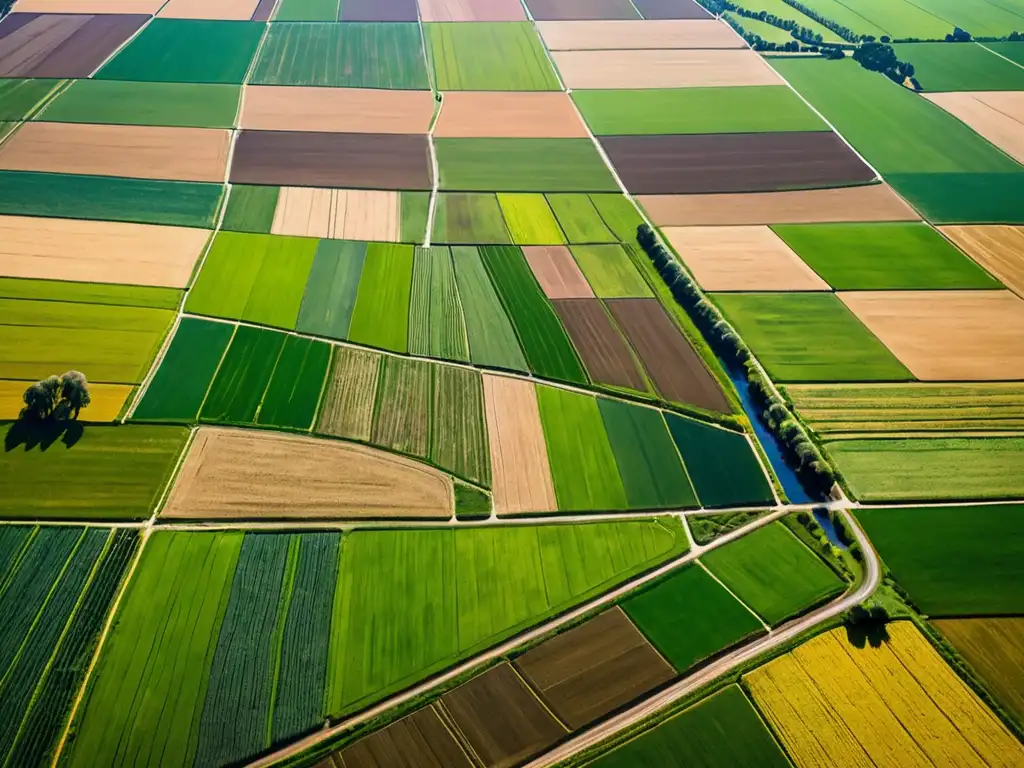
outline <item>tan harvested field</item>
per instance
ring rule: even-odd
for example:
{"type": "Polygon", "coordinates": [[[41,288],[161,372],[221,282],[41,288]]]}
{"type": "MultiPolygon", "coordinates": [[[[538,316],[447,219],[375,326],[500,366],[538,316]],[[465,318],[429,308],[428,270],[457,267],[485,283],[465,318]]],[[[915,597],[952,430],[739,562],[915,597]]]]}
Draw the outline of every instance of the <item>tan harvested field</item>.
{"type": "Polygon", "coordinates": [[[1017,294],[1024,297],[1024,227],[1004,225],[952,225],[939,227],[940,231],[967,253],[971,258],[1017,294]]]}
{"type": "Polygon", "coordinates": [[[541,695],[561,721],[576,730],[674,678],[675,672],[617,605],[579,626],[548,640],[516,659],[514,663],[524,677],[541,695]]]}
{"type": "Polygon", "coordinates": [[[273,234],[370,241],[397,242],[400,238],[400,193],[396,191],[326,189],[311,187],[282,187],[279,195],[271,230],[273,234]]]}
{"type": "Polygon", "coordinates": [[[492,471],[492,489],[496,514],[512,514],[534,512],[549,512],[557,509],[547,452],[534,385],[530,382],[501,376],[484,374],[483,378],[492,471]]]}
{"type": "Polygon", "coordinates": [[[663,232],[675,250],[680,254],[703,288],[709,291],[827,291],[831,288],[780,238],[766,225],[724,227],[665,227],[663,232]]]}
{"type": "Polygon", "coordinates": [[[526,16],[520,0],[417,0],[422,22],[471,22],[526,21],[526,16]]]}
{"type": "Polygon", "coordinates": [[[258,4],[259,0],[209,0],[168,0],[167,4],[160,10],[158,16],[164,18],[227,20],[235,20],[246,21],[251,18],[258,4]]]}
{"type": "Polygon", "coordinates": [[[1011,94],[1004,105],[1000,94],[993,92],[973,93],[969,92],[922,94],[928,99],[967,125],[976,132],[1014,158],[1019,161],[1024,161],[1024,117],[1019,94],[1011,94]]]}
{"type": "Polygon", "coordinates": [[[837,295],[918,379],[938,381],[1024,380],[1024,300],[1009,291],[878,291],[842,292],[837,295]]]}
{"type": "Polygon", "coordinates": [[[595,294],[568,248],[564,246],[524,246],[522,249],[532,271],[542,288],[546,296],[550,299],[594,298],[595,294]]]}
{"type": "Polygon", "coordinates": [[[434,99],[431,91],[410,91],[375,89],[312,87],[292,87],[249,85],[245,87],[242,105],[241,128],[262,130],[390,134],[427,134],[433,113],[434,99]]]}
{"type": "Polygon", "coordinates": [[[26,124],[0,148],[0,170],[13,170],[191,181],[224,182],[231,132],[221,129],[104,125],[38,122],[26,124]]]}
{"type": "Polygon", "coordinates": [[[711,19],[674,19],[649,21],[621,20],[552,21],[537,22],[541,37],[551,51],[637,49],[703,49],[746,48],[744,41],[725,24],[711,19]]]}
{"type": "Polygon", "coordinates": [[[316,431],[326,434],[363,441],[370,441],[377,389],[380,376],[382,355],[376,352],[356,348],[335,346],[333,369],[323,399],[323,405],[316,431]]]}
{"type": "MultiPolygon", "coordinates": [[[[90,405],[83,409],[79,417],[81,422],[111,422],[115,420],[134,388],[132,385],[93,383],[89,383],[89,392],[91,399],[90,405]]],[[[22,395],[31,382],[20,380],[0,380],[0,419],[7,420],[17,419],[24,405],[22,395]]]]}
{"type": "Polygon", "coordinates": [[[692,225],[717,226],[799,223],[914,221],[921,218],[884,183],[864,186],[811,190],[729,194],[641,195],[636,198],[657,226],[687,226],[692,225]]]}
{"type": "Polygon", "coordinates": [[[297,435],[217,427],[201,427],[197,433],[163,511],[161,517],[213,520],[252,518],[257,519],[336,519],[413,518],[448,519],[453,513],[454,495],[451,479],[436,469],[406,458],[361,445],[297,435]]]}
{"type": "Polygon", "coordinates": [[[21,13],[65,14],[155,14],[164,5],[164,0],[18,0],[14,11],[21,13]]]}
{"type": "Polygon", "coordinates": [[[100,221],[0,216],[0,275],[8,277],[31,278],[185,288],[194,266],[206,243],[210,233],[203,229],[100,221]]]}
{"type": "Polygon", "coordinates": [[[591,89],[608,89],[778,85],[783,84],[778,75],[752,50],[640,50],[556,51],[551,54],[568,88],[591,89]]]}
{"type": "Polygon", "coordinates": [[[586,138],[588,134],[568,94],[561,92],[488,92],[452,91],[444,94],[443,104],[434,131],[434,137],[481,138],[586,138]]]}

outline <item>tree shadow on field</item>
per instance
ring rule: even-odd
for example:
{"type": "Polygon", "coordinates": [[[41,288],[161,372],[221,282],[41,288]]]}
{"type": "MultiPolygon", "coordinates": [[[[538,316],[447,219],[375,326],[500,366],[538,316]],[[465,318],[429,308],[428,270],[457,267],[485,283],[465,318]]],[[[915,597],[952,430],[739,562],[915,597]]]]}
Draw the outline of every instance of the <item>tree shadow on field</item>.
{"type": "Polygon", "coordinates": [[[891,640],[885,622],[877,622],[867,621],[854,623],[846,622],[845,626],[848,642],[859,649],[864,649],[869,643],[872,648],[877,648],[891,640]]]}
{"type": "Polygon", "coordinates": [[[50,418],[41,420],[24,417],[11,423],[4,437],[4,449],[7,453],[23,445],[26,452],[37,448],[41,451],[46,451],[59,439],[66,448],[70,449],[80,441],[85,431],[85,425],[75,420],[54,419],[50,418]]]}

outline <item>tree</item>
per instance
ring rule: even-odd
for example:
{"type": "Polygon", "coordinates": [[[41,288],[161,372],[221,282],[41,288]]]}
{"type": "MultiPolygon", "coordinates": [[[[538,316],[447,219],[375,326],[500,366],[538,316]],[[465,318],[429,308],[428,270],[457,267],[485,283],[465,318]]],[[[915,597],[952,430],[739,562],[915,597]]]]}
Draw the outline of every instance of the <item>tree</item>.
{"type": "Polygon", "coordinates": [[[26,407],[24,412],[26,416],[40,420],[48,418],[56,408],[59,400],[60,382],[55,375],[30,385],[23,394],[23,401],[26,407]]]}
{"type": "Polygon", "coordinates": [[[86,407],[92,402],[88,389],[88,383],[84,374],[74,369],[63,374],[60,378],[61,399],[74,414],[74,418],[77,418],[82,408],[86,407]]]}
{"type": "Polygon", "coordinates": [[[85,375],[78,371],[72,370],[66,372],[59,377],[53,376],[30,385],[23,394],[23,401],[26,406],[22,413],[25,417],[42,420],[54,417],[62,419],[73,413],[73,418],[77,418],[81,410],[89,405],[91,400],[85,375]]]}

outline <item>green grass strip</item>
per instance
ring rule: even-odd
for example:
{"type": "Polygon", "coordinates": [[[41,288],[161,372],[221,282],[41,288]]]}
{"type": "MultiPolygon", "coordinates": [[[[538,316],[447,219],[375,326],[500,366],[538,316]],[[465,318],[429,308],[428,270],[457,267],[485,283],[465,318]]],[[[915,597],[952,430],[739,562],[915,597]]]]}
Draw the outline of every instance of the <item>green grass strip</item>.
{"type": "Polygon", "coordinates": [[[280,188],[274,187],[243,185],[232,185],[222,225],[222,230],[269,234],[273,224],[280,188]]]}
{"type": "Polygon", "coordinates": [[[367,248],[366,254],[349,330],[349,338],[355,342],[403,353],[407,351],[407,342],[412,275],[414,260],[413,246],[377,243],[371,243],[367,248]]]}

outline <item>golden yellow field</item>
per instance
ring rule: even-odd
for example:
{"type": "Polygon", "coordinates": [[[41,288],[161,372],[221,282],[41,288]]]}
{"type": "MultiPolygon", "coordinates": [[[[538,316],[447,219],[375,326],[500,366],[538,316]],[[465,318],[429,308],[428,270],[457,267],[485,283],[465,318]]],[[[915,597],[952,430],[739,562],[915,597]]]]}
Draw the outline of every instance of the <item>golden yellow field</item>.
{"type": "Polygon", "coordinates": [[[1024,748],[958,677],[910,621],[888,624],[890,639],[877,648],[851,645],[843,628],[819,636],[744,677],[755,700],[799,768],[872,765],[895,768],[936,765],[979,766],[1015,766],[1024,764],[1024,748]]]}
{"type": "MultiPolygon", "coordinates": [[[[134,387],[130,385],[94,383],[89,383],[91,402],[80,414],[79,420],[83,422],[112,422],[117,418],[134,387]]],[[[0,380],[0,419],[17,419],[23,406],[22,395],[31,382],[25,381],[0,380]]]]}

